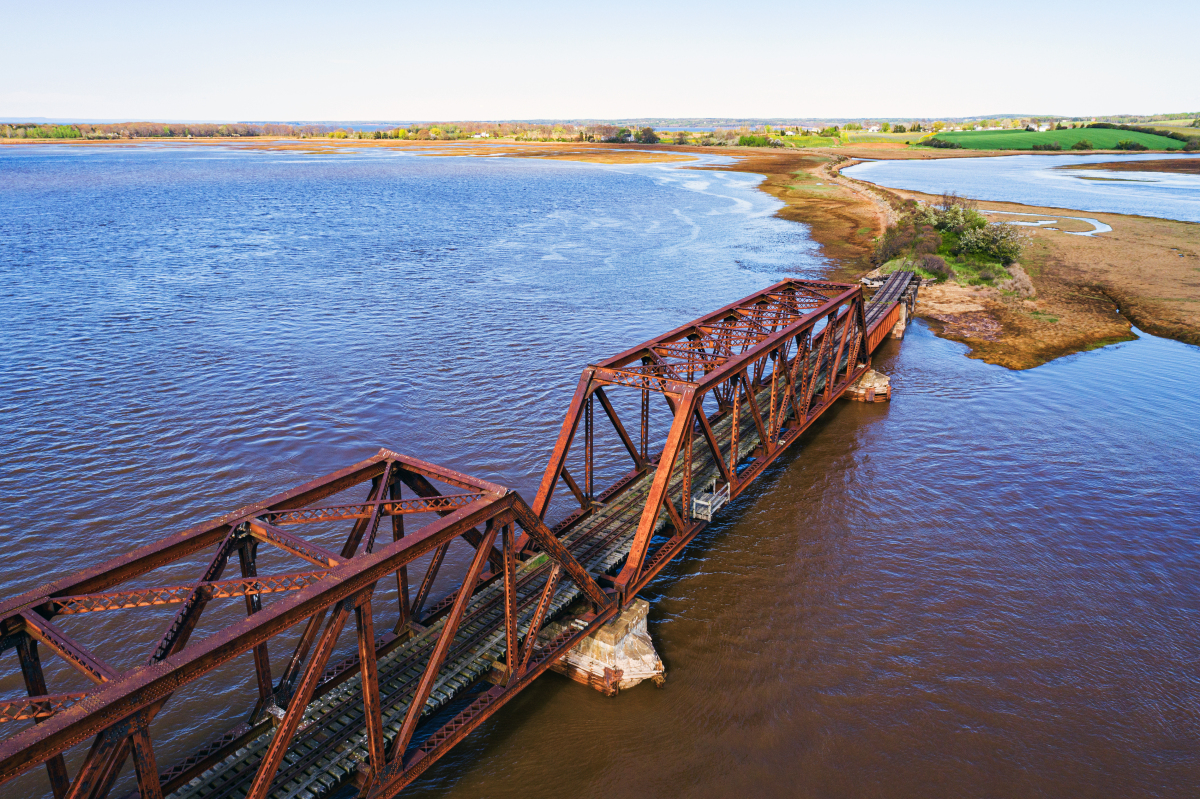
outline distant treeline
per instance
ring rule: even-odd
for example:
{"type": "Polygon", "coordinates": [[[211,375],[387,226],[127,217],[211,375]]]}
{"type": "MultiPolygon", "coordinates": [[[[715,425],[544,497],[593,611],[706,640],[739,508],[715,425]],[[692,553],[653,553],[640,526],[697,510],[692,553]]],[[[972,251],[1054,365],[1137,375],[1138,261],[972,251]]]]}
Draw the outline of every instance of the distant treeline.
{"type": "Polygon", "coordinates": [[[1086,126],[1090,128],[1124,130],[1146,134],[1162,136],[1184,142],[1185,150],[1192,151],[1200,148],[1200,140],[1195,136],[1186,135],[1176,131],[1171,131],[1158,128],[1129,125],[1122,125],[1107,123],[1094,123],[1086,126]]]}
{"type": "Polygon", "coordinates": [[[651,127],[626,127],[602,124],[576,126],[571,124],[465,122],[459,123],[423,123],[389,129],[358,130],[317,125],[226,123],[173,124],[142,122],[107,124],[62,124],[50,125],[23,123],[0,125],[0,138],[75,140],[113,140],[143,138],[192,138],[265,137],[435,141],[471,139],[514,139],[520,141],[598,142],[652,144],[665,140],[680,144],[734,144],[740,135],[748,133],[747,128],[691,134],[680,132],[660,135],[651,127]]]}
{"type": "Polygon", "coordinates": [[[204,123],[170,124],[146,122],[128,122],[109,124],[88,124],[84,123],[64,125],[12,124],[0,125],[0,137],[24,139],[76,139],[93,140],[147,138],[203,138],[269,136],[292,137],[314,137],[327,135],[330,131],[329,127],[314,125],[297,126],[282,124],[246,124],[236,123],[216,124],[204,123]]]}

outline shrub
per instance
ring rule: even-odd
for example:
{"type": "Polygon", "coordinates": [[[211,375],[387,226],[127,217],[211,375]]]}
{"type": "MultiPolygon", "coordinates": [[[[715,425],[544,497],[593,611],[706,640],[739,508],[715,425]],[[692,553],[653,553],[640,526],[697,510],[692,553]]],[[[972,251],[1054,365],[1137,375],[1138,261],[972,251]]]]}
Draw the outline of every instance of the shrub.
{"type": "Polygon", "coordinates": [[[902,124],[898,124],[893,127],[892,131],[896,133],[905,133],[909,131],[906,126],[902,124]]]}
{"type": "Polygon", "coordinates": [[[1139,142],[1131,140],[1121,140],[1115,145],[1114,149],[1118,150],[1133,151],[1145,151],[1150,149],[1147,146],[1139,142]]]}
{"type": "Polygon", "coordinates": [[[997,276],[992,270],[985,268],[978,272],[978,276],[980,280],[988,282],[995,280],[997,276]]]}
{"type": "Polygon", "coordinates": [[[818,134],[823,137],[831,137],[838,138],[840,133],[839,126],[834,125],[823,129],[818,134]]]}
{"type": "Polygon", "coordinates": [[[932,274],[939,280],[945,280],[954,276],[953,269],[939,256],[931,254],[926,254],[917,262],[917,266],[927,272],[932,274]]]}
{"type": "Polygon", "coordinates": [[[959,143],[933,137],[925,140],[918,143],[922,146],[945,149],[963,149],[963,145],[959,143]]]}
{"type": "Polygon", "coordinates": [[[994,258],[1004,264],[1012,263],[1019,257],[1026,242],[1026,237],[1013,225],[1002,223],[992,223],[980,228],[969,229],[962,234],[959,240],[958,250],[965,252],[977,252],[994,258]]]}
{"type": "Polygon", "coordinates": [[[637,132],[634,138],[638,143],[647,144],[656,144],[659,142],[659,138],[652,127],[644,127],[637,132]]]}
{"type": "Polygon", "coordinates": [[[1071,145],[1071,150],[1093,150],[1093,145],[1089,140],[1082,139],[1071,145]]]}
{"type": "Polygon", "coordinates": [[[941,244],[941,236],[934,227],[915,215],[909,215],[902,218],[897,224],[890,226],[878,240],[873,258],[874,262],[878,264],[885,263],[906,253],[916,255],[936,252],[941,244]]]}
{"type": "Polygon", "coordinates": [[[918,230],[918,234],[915,241],[914,247],[914,251],[919,254],[932,254],[937,252],[941,245],[941,240],[940,236],[936,235],[935,228],[931,225],[921,225],[918,230]]]}
{"type": "Polygon", "coordinates": [[[1171,131],[1142,126],[1122,125],[1110,123],[1093,123],[1086,126],[1090,128],[1124,130],[1152,135],[1162,136],[1180,141],[1187,142],[1191,137],[1177,131],[1171,131]]]}
{"type": "Polygon", "coordinates": [[[952,193],[942,195],[936,205],[920,206],[912,213],[923,224],[931,225],[939,230],[960,234],[968,229],[982,227],[988,223],[977,211],[977,203],[952,193]]]}
{"type": "Polygon", "coordinates": [[[1011,291],[1024,298],[1032,298],[1036,292],[1032,282],[1030,278],[1018,264],[1012,264],[1008,270],[1011,275],[1010,279],[1001,282],[996,285],[1003,290],[1011,291]]]}
{"type": "Polygon", "coordinates": [[[737,141],[738,146],[755,147],[766,147],[771,146],[771,141],[769,137],[765,135],[760,136],[752,135],[741,135],[737,141]]]}
{"type": "Polygon", "coordinates": [[[1052,151],[1060,151],[1063,149],[1060,143],[1056,141],[1046,144],[1033,144],[1031,150],[1052,151]]]}
{"type": "Polygon", "coordinates": [[[1200,149],[1200,138],[1193,138],[1188,140],[1188,141],[1183,148],[1183,151],[1190,152],[1194,152],[1200,149]]]}

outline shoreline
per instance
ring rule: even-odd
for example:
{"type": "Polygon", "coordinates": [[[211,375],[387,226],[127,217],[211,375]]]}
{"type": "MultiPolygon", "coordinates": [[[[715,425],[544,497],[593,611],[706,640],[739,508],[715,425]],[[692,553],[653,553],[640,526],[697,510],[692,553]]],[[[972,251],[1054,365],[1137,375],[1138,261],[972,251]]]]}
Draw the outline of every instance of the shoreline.
{"type": "MultiPolygon", "coordinates": [[[[923,289],[916,315],[929,321],[937,335],[969,345],[968,356],[1012,369],[1032,368],[1057,358],[1136,338],[1132,326],[1153,335],[1200,346],[1200,224],[1145,216],[1086,211],[1005,202],[977,201],[980,209],[1006,213],[1034,213],[1052,218],[1082,216],[1098,219],[1113,229],[1093,236],[1066,235],[1091,229],[1091,224],[1058,219],[1057,230],[1028,228],[1031,244],[1021,261],[1038,291],[1030,300],[1012,296],[993,288],[942,283],[923,289]]],[[[844,208],[877,230],[867,240],[857,239],[858,258],[849,258],[825,242],[827,230],[813,226],[813,237],[835,264],[829,278],[856,281],[874,267],[869,261],[874,237],[883,231],[879,220],[894,215],[906,200],[934,201],[934,196],[871,184],[840,174],[840,170],[869,158],[892,161],[890,152],[856,153],[849,158],[843,148],[821,152],[829,161],[808,170],[835,177],[837,186],[855,194],[860,204],[847,203],[844,208]],[[862,210],[863,203],[874,206],[870,212],[862,210]]],[[[823,212],[808,197],[778,190],[779,174],[772,175],[770,165],[741,162],[733,170],[766,173],[769,179],[759,187],[788,204],[778,216],[811,225],[823,212]]],[[[925,158],[966,157],[957,151],[946,154],[919,154],[925,158]]]]}

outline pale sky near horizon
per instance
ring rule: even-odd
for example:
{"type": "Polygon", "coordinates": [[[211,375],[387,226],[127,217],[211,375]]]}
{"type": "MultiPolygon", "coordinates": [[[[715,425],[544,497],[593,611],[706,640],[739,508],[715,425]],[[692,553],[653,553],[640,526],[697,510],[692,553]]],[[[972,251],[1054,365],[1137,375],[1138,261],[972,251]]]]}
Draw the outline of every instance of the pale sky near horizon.
{"type": "Polygon", "coordinates": [[[206,2],[190,3],[0,2],[0,117],[216,120],[425,120],[670,117],[946,117],[1007,113],[1080,115],[1200,111],[1200,59],[1194,37],[1200,26],[1200,3],[1155,4],[1017,0],[1002,5],[934,0],[906,3],[865,0],[852,4],[797,2],[542,3],[463,0],[457,3],[206,2]]]}

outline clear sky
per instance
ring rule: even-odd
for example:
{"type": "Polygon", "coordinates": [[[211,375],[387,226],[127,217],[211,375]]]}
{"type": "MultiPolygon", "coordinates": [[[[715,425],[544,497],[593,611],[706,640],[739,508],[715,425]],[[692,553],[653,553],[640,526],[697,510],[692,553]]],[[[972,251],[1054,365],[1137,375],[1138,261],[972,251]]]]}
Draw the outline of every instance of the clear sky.
{"type": "Polygon", "coordinates": [[[1080,115],[1200,110],[1200,2],[1017,0],[1001,3],[938,0],[834,2],[739,1],[532,3],[521,0],[438,2],[236,2],[0,2],[0,117],[220,120],[427,120],[655,117],[929,117],[1016,113],[1080,115]]]}

